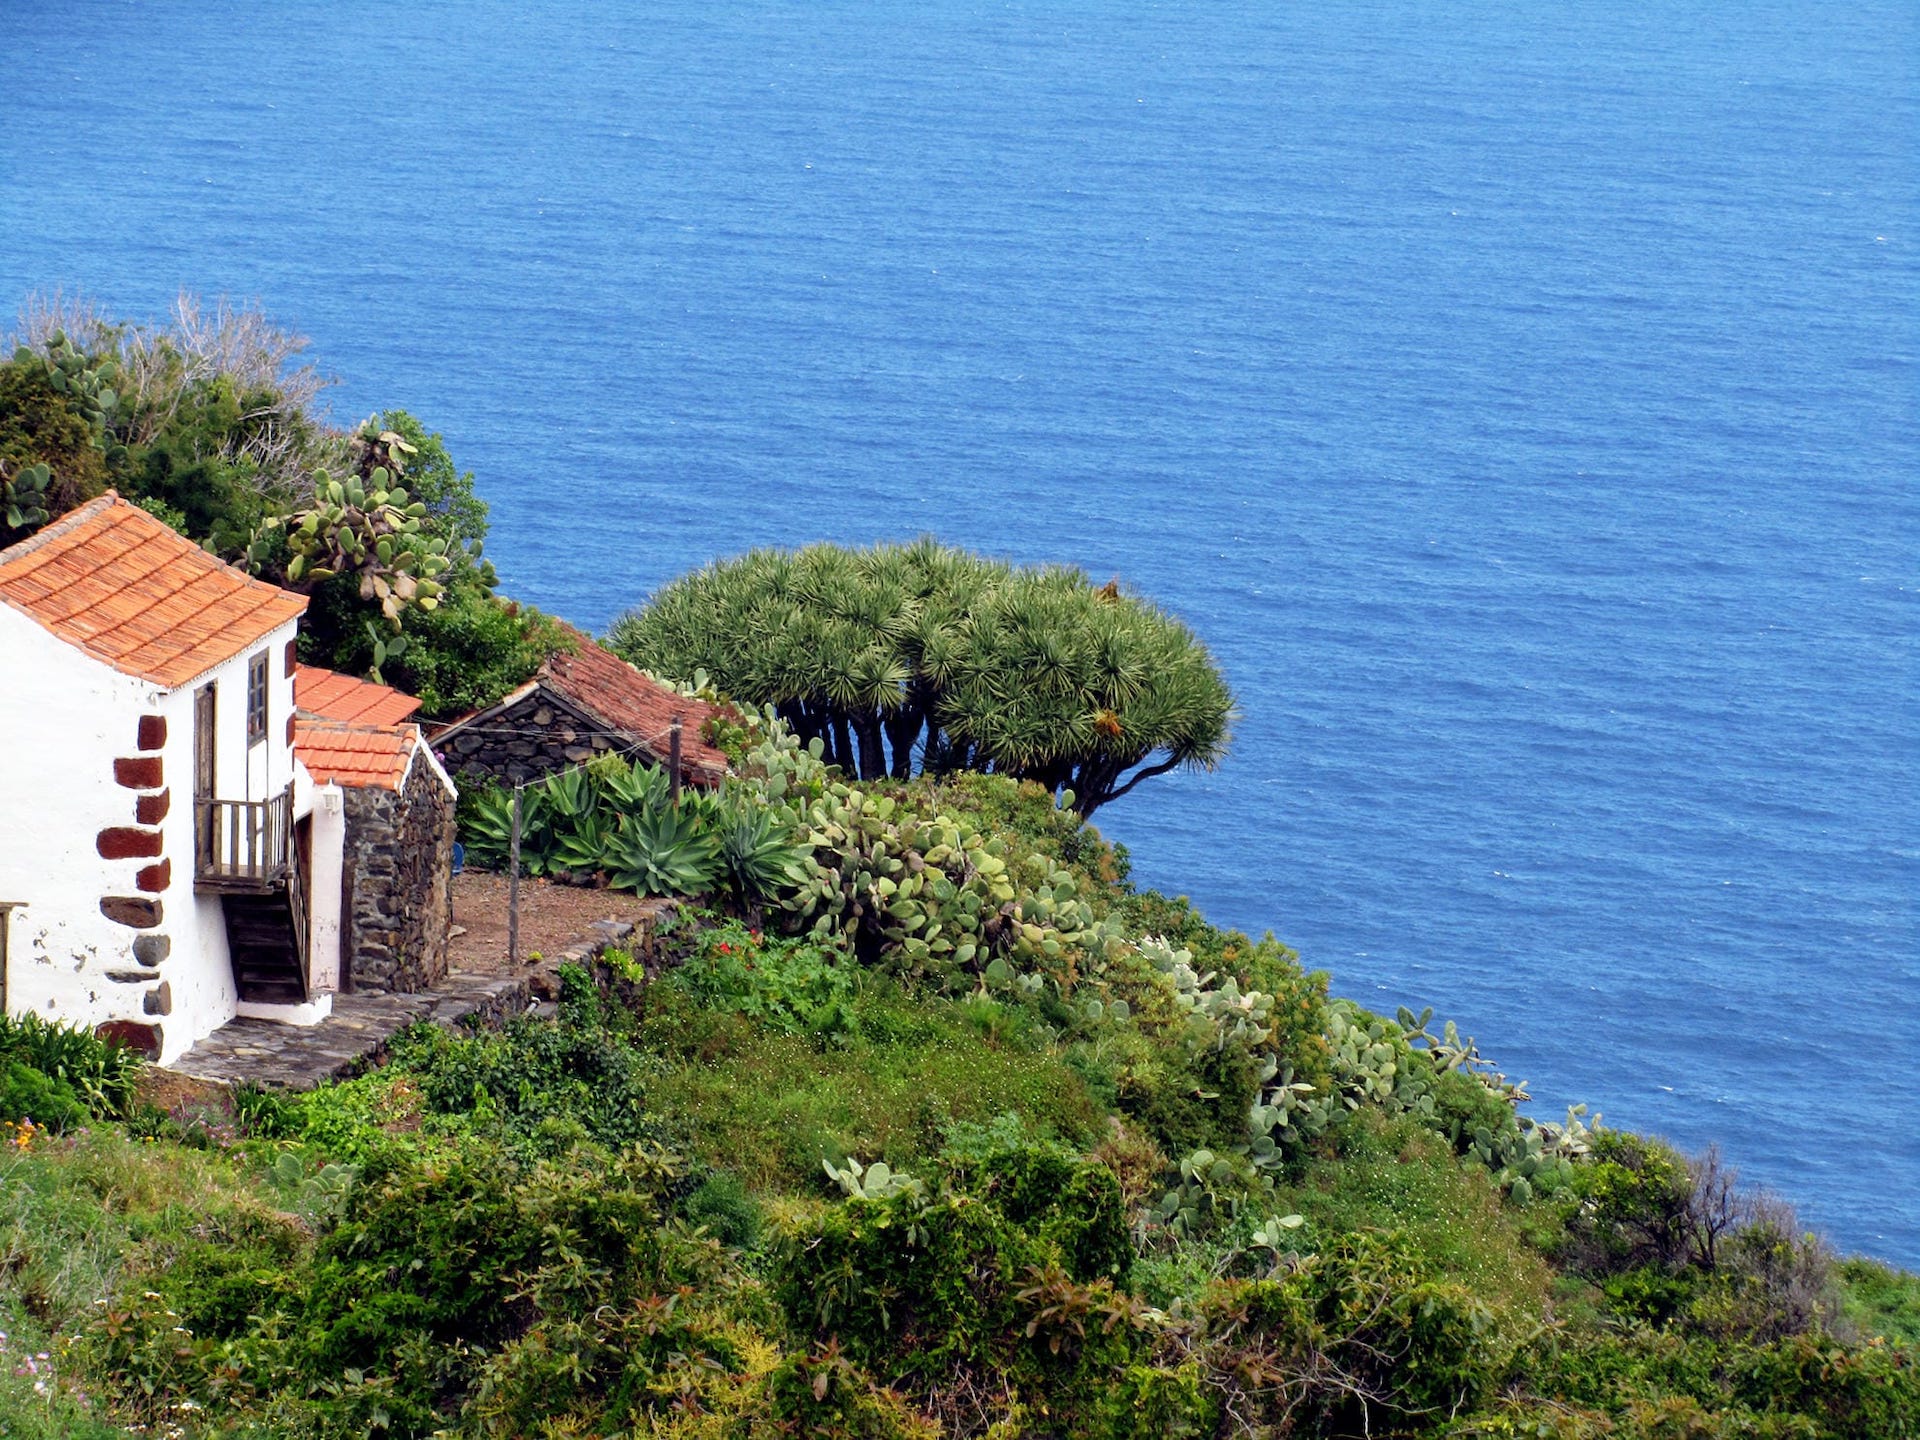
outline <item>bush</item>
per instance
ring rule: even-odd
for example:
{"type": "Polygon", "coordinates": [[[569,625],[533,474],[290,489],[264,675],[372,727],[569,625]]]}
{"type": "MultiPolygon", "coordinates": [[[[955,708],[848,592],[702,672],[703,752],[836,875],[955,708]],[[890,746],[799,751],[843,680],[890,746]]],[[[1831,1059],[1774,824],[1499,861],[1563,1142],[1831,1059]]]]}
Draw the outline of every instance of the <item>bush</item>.
{"type": "MultiPolygon", "coordinates": [[[[37,356],[0,362],[0,457],[8,471],[43,462],[53,473],[44,504],[51,519],[103,493],[108,481],[106,465],[93,429],[68,397],[56,391],[44,361],[37,356]]],[[[0,515],[0,545],[11,544],[26,534],[6,530],[4,515],[0,515]]]]}
{"type": "Polygon", "coordinates": [[[559,1154],[581,1138],[611,1147],[666,1139],[666,1128],[647,1113],[647,1080],[654,1067],[644,1055],[580,1016],[568,1016],[557,1024],[526,1017],[513,1018],[500,1030],[460,1036],[425,1021],[402,1033],[393,1044],[392,1065],[417,1086],[426,1113],[458,1119],[462,1129],[491,1138],[521,1154],[559,1154]]]}
{"type": "Polygon", "coordinates": [[[91,1117],[73,1087],[18,1061],[4,1061],[0,1074],[0,1121],[32,1121],[34,1125],[58,1133],[85,1123],[91,1117]]]}
{"type": "Polygon", "coordinates": [[[1428,1426],[1468,1411],[1491,1390],[1500,1372],[1487,1309],[1468,1289],[1431,1281],[1411,1252],[1390,1239],[1359,1235],[1344,1237],[1281,1277],[1256,1282],[1228,1282],[1205,1303],[1209,1329],[1224,1336],[1203,1355],[1235,1414],[1262,1420],[1280,1433],[1362,1434],[1428,1426]]]}
{"type": "MultiPolygon", "coordinates": [[[[138,1053],[114,1041],[102,1040],[89,1031],[58,1022],[48,1022],[31,1013],[0,1017],[0,1064],[8,1065],[9,1087],[34,1083],[11,1079],[11,1065],[21,1065],[55,1082],[53,1092],[82,1107],[79,1120],[89,1112],[103,1118],[124,1117],[131,1107],[142,1059],[138,1053]]],[[[36,1114],[36,1123],[53,1123],[36,1114]]]]}
{"type": "Polygon", "coordinates": [[[1846,1324],[1870,1338],[1879,1337],[1920,1347],[1920,1277],[1862,1257],[1839,1260],[1835,1272],[1841,1295],[1846,1324]]]}
{"type": "Polygon", "coordinates": [[[762,1217],[759,1205],[737,1176],[721,1170],[711,1175],[689,1194],[682,1205],[681,1213],[690,1224],[701,1228],[724,1244],[737,1249],[752,1249],[758,1244],[762,1228],[762,1217]]]}
{"type": "Polygon", "coordinates": [[[688,1127],[688,1142],[702,1161],[737,1172],[751,1189],[809,1193],[820,1187],[822,1160],[877,1156],[903,1167],[936,1157],[953,1120],[986,1121],[1005,1112],[1019,1113],[1037,1135],[1088,1144],[1100,1134],[1099,1113],[1076,1072],[1042,1047],[985,1038],[946,1002],[916,1001],[880,977],[869,977],[856,1001],[857,1025],[823,1045],[815,1036],[774,1033],[736,1014],[701,1008],[681,987],[663,983],[652,986],[637,1042],[668,1063],[650,1091],[656,1109],[688,1127]]]}
{"type": "Polygon", "coordinates": [[[1119,1189],[1111,1173],[1044,1144],[955,1156],[947,1167],[948,1188],[930,1199],[921,1186],[898,1189],[886,1199],[851,1198],[783,1235],[773,1254],[773,1293],[804,1340],[844,1345],[846,1358],[943,1413],[957,1403],[956,1394],[998,1389],[1002,1405],[1026,1404],[1068,1426],[1071,1434],[1090,1434],[1111,1390],[1135,1358],[1144,1359],[1153,1324],[1152,1314],[1116,1285],[1133,1259],[1119,1189]]]}
{"type": "Polygon", "coordinates": [[[874,1385],[862,1368],[847,1359],[836,1341],[829,1340],[808,1351],[790,1355],[768,1376],[767,1387],[772,1417],[783,1432],[826,1440],[934,1440],[940,1429],[915,1415],[895,1395],[874,1385]]]}
{"type": "Polygon", "coordinates": [[[744,1015],[778,1032],[826,1037],[849,1030],[855,1023],[856,972],[852,962],[835,947],[804,939],[780,939],[736,921],[700,930],[691,953],[667,975],[667,982],[684,990],[701,1005],[744,1015]]]}
{"type": "MultiPolygon", "coordinates": [[[[381,679],[420,700],[423,719],[446,719],[490,706],[531,677],[548,657],[570,645],[559,625],[541,612],[494,595],[470,576],[460,572],[448,578],[436,610],[412,610],[406,615],[406,647],[381,667],[381,679]]],[[[310,663],[363,675],[374,666],[376,632],[367,633],[368,609],[353,586],[328,582],[315,590],[301,638],[302,654],[310,663]]]]}

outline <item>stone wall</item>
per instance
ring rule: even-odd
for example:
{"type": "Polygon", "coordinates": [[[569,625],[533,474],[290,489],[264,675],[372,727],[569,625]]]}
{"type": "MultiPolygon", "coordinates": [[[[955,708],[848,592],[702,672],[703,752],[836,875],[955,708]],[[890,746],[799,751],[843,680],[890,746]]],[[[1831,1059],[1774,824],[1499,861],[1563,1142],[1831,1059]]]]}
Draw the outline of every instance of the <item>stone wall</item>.
{"type": "Polygon", "coordinates": [[[454,800],[424,757],[416,758],[400,794],[370,786],[345,789],[346,832],[344,877],[343,987],[359,991],[421,991],[447,974],[449,934],[452,925],[451,860],[455,831],[454,800]]]}
{"type": "Polygon", "coordinates": [[[479,778],[510,786],[534,782],[553,772],[572,768],[608,751],[628,748],[632,740],[602,731],[592,721],[546,689],[537,687],[530,695],[509,708],[451,736],[438,748],[444,765],[459,780],[479,778]]]}

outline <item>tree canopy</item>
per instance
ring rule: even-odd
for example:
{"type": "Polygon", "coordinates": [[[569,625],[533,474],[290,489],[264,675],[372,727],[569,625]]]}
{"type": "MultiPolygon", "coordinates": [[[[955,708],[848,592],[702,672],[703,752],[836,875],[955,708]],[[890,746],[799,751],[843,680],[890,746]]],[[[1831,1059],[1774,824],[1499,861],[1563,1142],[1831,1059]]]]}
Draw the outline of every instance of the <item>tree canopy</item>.
{"type": "Polygon", "coordinates": [[[527,678],[563,639],[552,622],[495,594],[496,575],[480,555],[489,517],[470,472],[458,470],[441,436],[404,410],[389,408],[349,429],[336,428],[316,407],[328,381],[301,358],[307,343],[255,309],[181,295],[164,323],[121,323],[84,299],[28,297],[9,358],[0,361],[0,547],[111,487],[223,559],[312,596],[299,641],[304,660],[396,684],[418,697],[430,718],[484,707],[527,678]]]}
{"type": "Polygon", "coordinates": [[[1212,767],[1225,753],[1233,697],[1205,648],[1184,624],[1113,582],[1099,587],[1071,566],[1016,567],[924,539],[857,549],[821,544],[794,551],[763,549],[709,565],[672,583],[612,626],[610,647],[640,667],[685,679],[702,669],[720,689],[746,702],[769,705],[802,737],[822,739],[827,758],[860,778],[908,777],[914,769],[995,771],[1071,791],[1083,816],[1128,792],[1143,779],[1183,766],[1212,767]]]}

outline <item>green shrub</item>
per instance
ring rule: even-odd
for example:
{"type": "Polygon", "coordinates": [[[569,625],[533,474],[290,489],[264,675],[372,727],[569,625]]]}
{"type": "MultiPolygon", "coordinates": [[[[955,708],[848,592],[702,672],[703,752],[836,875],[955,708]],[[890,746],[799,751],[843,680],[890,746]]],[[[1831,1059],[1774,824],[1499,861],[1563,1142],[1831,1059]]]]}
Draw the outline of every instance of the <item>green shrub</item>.
{"type": "Polygon", "coordinates": [[[1347,1236],[1270,1281],[1227,1282],[1205,1302],[1209,1327],[1225,1337],[1206,1352],[1206,1360],[1235,1412],[1280,1430],[1345,1435],[1428,1426],[1471,1409],[1498,1380],[1500,1356],[1492,1342],[1492,1323],[1486,1306],[1466,1288],[1432,1281],[1413,1252],[1389,1238],[1347,1236]]]}
{"type": "Polygon", "coordinates": [[[31,1012],[15,1016],[0,1015],[0,1062],[23,1065],[56,1082],[56,1086],[98,1117],[124,1117],[132,1103],[139,1070],[143,1062],[139,1054],[116,1042],[103,1040],[88,1031],[59,1022],[47,1022],[31,1012]]]}
{"type": "Polygon", "coordinates": [[[457,1119],[461,1127],[526,1153],[557,1153],[576,1132],[542,1126],[557,1116],[576,1123],[592,1141],[611,1147],[666,1138],[666,1129],[647,1112],[647,1082],[658,1065],[597,1025],[565,1019],[559,1023],[517,1016],[499,1030],[460,1035],[424,1022],[394,1038],[392,1067],[417,1085],[426,1113],[457,1119]]]}
{"type": "Polygon", "coordinates": [[[1693,1250],[1687,1211],[1694,1187],[1684,1159],[1664,1144],[1621,1131],[1605,1131],[1596,1140],[1593,1165],[1582,1168],[1575,1190],[1582,1203],[1562,1258],[1586,1274],[1607,1275],[1655,1265],[1672,1269],[1686,1264],[1693,1250]]]}
{"type": "MultiPolygon", "coordinates": [[[[548,657],[570,645],[561,627],[542,612],[492,594],[469,576],[456,572],[446,584],[437,609],[410,613],[406,621],[407,645],[399,656],[381,667],[384,680],[421,700],[421,714],[427,719],[446,719],[491,706],[531,677],[548,657]]],[[[324,617],[331,614],[338,641],[328,650],[314,644],[314,662],[353,673],[366,673],[373,661],[372,641],[361,622],[365,612],[355,593],[338,593],[324,586],[314,597],[324,617]]]]}
{"type": "Polygon", "coordinates": [[[726,1245],[740,1249],[752,1249],[757,1245],[762,1231],[761,1208],[738,1177],[730,1172],[720,1171],[712,1174],[690,1193],[682,1203],[681,1212],[688,1223],[701,1228],[726,1245]]]}
{"type": "Polygon", "coordinates": [[[854,1023],[855,972],[851,961],[834,946],[806,939],[781,939],[735,921],[701,930],[689,955],[667,976],[667,983],[682,988],[702,1006],[739,1013],[781,1033],[826,1036],[847,1031],[854,1023]]]}
{"type": "Polygon", "coordinates": [[[1078,1074],[1055,1055],[1025,1044],[990,1041],[956,1014],[950,1001],[916,1001],[881,977],[868,976],[856,1001],[857,1024],[824,1046],[812,1035],[786,1035],[755,1024],[736,1014],[701,1007],[678,985],[652,986],[637,1041],[666,1063],[648,1091],[658,1112],[685,1126],[698,1159],[737,1172],[750,1188],[792,1193],[818,1189],[821,1161],[873,1156],[905,1169],[940,1152],[947,1128],[956,1120],[984,1122],[1009,1111],[1023,1116],[1036,1136],[1057,1137],[1077,1146],[1094,1142],[1100,1132],[1100,1115],[1078,1074]]]}
{"type": "Polygon", "coordinates": [[[72,1086],[16,1060],[8,1060],[0,1071],[0,1121],[30,1121],[35,1125],[57,1133],[86,1123],[91,1115],[72,1086]]]}
{"type": "Polygon", "coordinates": [[[950,1164],[947,1187],[936,1197],[908,1188],[881,1200],[849,1199],[783,1236],[774,1253],[773,1291],[793,1325],[817,1340],[838,1339],[849,1359],[915,1394],[938,1392],[959,1374],[993,1378],[1083,1433],[1126,1365],[1145,1352],[1153,1322],[1149,1312],[1116,1286],[1132,1259],[1118,1187],[1111,1172],[1044,1145],[1024,1145],[950,1164]]]}
{"type": "Polygon", "coordinates": [[[895,1394],[875,1386],[861,1367],[846,1358],[836,1341],[829,1340],[807,1351],[790,1355],[773,1370],[766,1382],[772,1418],[783,1433],[816,1437],[820,1440],[933,1440],[939,1429],[912,1413],[895,1394]]]}
{"type": "MultiPolygon", "coordinates": [[[[0,362],[0,459],[9,471],[43,462],[53,474],[42,503],[52,519],[102,493],[108,481],[107,467],[93,430],[70,397],[55,389],[46,361],[37,355],[0,362]]],[[[0,546],[25,537],[26,528],[17,533],[6,529],[4,515],[0,515],[0,546]]]]}
{"type": "Polygon", "coordinates": [[[1920,1346],[1920,1276],[1864,1258],[1856,1257],[1839,1261],[1835,1274],[1840,1287],[1845,1321],[1868,1337],[1879,1336],[1911,1346],[1920,1346]]]}
{"type": "Polygon", "coordinates": [[[187,1235],[162,1237],[137,1251],[131,1261],[165,1297],[184,1326],[199,1336],[226,1339],[244,1334],[256,1318],[284,1314],[299,1294],[300,1263],[311,1243],[311,1233],[302,1221],[256,1202],[230,1205],[196,1220],[187,1235]]]}

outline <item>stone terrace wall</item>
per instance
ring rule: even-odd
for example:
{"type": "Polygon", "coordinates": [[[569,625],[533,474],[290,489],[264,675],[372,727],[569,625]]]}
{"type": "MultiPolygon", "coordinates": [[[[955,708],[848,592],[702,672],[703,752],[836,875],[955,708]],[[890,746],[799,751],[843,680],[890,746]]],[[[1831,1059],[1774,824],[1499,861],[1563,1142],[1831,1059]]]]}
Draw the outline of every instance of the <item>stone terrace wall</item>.
{"type": "Polygon", "coordinates": [[[452,925],[451,859],[455,830],[455,802],[425,760],[415,760],[401,794],[367,786],[346,789],[346,958],[351,987],[360,991],[423,991],[447,974],[449,933],[452,925]]]}
{"type": "Polygon", "coordinates": [[[602,731],[577,710],[541,687],[513,706],[449,738],[439,749],[444,764],[459,780],[475,776],[507,785],[532,783],[553,772],[572,768],[608,751],[627,748],[628,742],[602,731]]]}

